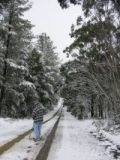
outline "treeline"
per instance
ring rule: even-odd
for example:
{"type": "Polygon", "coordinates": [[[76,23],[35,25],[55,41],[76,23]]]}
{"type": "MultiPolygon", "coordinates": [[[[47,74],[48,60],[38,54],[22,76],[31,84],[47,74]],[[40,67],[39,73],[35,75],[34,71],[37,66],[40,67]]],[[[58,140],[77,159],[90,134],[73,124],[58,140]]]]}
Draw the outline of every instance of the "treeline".
{"type": "Polygon", "coordinates": [[[30,117],[34,103],[37,100],[42,103],[47,110],[51,110],[56,103],[57,103],[58,99],[61,82],[60,74],[59,69],[59,63],[58,54],[56,53],[54,45],[52,41],[48,35],[44,33],[36,37],[33,34],[31,30],[33,26],[30,21],[24,18],[24,12],[28,11],[31,7],[31,3],[27,0],[0,0],[0,116],[6,117],[6,116],[18,118],[19,117],[30,117]],[[35,43],[32,42],[33,38],[37,38],[35,43]]]}
{"type": "Polygon", "coordinates": [[[83,14],[77,18],[76,25],[72,25],[70,37],[74,39],[72,44],[63,51],[71,55],[75,58],[74,60],[65,64],[61,68],[61,72],[64,77],[65,75],[65,85],[63,89],[61,94],[64,98],[69,111],[80,119],[88,117],[103,118],[111,118],[117,121],[120,117],[120,22],[120,5],[119,1],[105,0],[99,0],[94,1],[90,0],[88,1],[84,0],[78,1],[70,1],[59,0],[62,7],[67,7],[68,3],[79,4],[83,12],[83,14]]]}

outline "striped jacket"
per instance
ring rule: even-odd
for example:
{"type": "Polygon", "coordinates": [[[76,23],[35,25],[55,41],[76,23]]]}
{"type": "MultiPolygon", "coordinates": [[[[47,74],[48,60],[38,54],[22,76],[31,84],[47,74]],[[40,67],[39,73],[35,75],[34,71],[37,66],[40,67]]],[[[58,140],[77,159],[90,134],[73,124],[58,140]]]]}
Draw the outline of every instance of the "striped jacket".
{"type": "Polygon", "coordinates": [[[34,108],[32,113],[32,117],[34,121],[34,122],[38,122],[39,121],[43,122],[43,118],[44,112],[43,106],[38,103],[37,103],[34,108]]]}

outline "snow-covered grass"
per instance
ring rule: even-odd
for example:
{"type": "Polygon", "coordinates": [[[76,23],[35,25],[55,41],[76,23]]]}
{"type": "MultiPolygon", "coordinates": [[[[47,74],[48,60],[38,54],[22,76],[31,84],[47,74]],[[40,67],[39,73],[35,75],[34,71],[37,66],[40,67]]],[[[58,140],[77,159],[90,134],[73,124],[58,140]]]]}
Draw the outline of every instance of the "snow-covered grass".
{"type": "Polygon", "coordinates": [[[42,140],[38,142],[35,142],[31,139],[34,137],[34,133],[33,132],[29,135],[27,136],[21,141],[20,142],[15,144],[12,148],[5,152],[4,152],[2,156],[0,156],[0,160],[35,160],[36,156],[38,155],[39,151],[42,147],[46,139],[54,125],[57,119],[57,117],[56,117],[47,123],[43,125],[42,130],[42,140]]]}
{"type": "Polygon", "coordinates": [[[94,125],[96,129],[94,130],[92,134],[97,138],[106,143],[105,145],[107,146],[107,151],[110,152],[114,152],[115,157],[117,155],[119,155],[119,159],[120,157],[120,127],[117,123],[117,125],[109,121],[108,123],[106,120],[97,120],[93,122],[94,125]]]}
{"type": "MultiPolygon", "coordinates": [[[[6,143],[17,137],[19,135],[20,135],[26,131],[30,130],[33,126],[33,120],[31,119],[18,119],[4,118],[0,118],[0,146],[1,146],[6,143]]],[[[55,113],[58,108],[62,105],[63,101],[64,100],[60,99],[57,106],[55,107],[53,111],[49,112],[48,114],[44,116],[44,121],[48,119],[55,113]]]]}
{"type": "Polygon", "coordinates": [[[13,139],[19,135],[32,128],[32,119],[19,119],[17,120],[9,118],[4,118],[6,119],[0,118],[0,146],[4,144],[13,139]]]}

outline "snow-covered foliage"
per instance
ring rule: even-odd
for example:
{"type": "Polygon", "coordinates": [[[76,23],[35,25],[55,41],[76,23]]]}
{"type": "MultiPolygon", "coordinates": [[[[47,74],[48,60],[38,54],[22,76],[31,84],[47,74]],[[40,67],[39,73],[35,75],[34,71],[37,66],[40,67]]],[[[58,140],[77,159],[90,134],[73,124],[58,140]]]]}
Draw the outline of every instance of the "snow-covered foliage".
{"type": "Polygon", "coordinates": [[[14,69],[19,69],[25,71],[23,70],[27,71],[27,68],[25,66],[17,65],[15,61],[12,59],[6,59],[7,64],[11,67],[16,68],[14,69]]]}
{"type": "Polygon", "coordinates": [[[12,35],[14,36],[18,34],[17,33],[13,31],[8,31],[10,32],[7,34],[12,35]]]}
{"type": "Polygon", "coordinates": [[[57,88],[56,86],[60,80],[60,74],[59,69],[57,64],[58,58],[57,56],[56,58],[56,54],[54,50],[53,43],[48,36],[45,33],[38,36],[37,44],[35,46],[29,59],[29,62],[30,72],[33,77],[34,83],[36,87],[38,94],[44,106],[49,109],[53,107],[53,106],[57,101],[57,92],[59,89],[59,85],[57,88]]]}
{"type": "Polygon", "coordinates": [[[22,85],[25,86],[32,88],[36,89],[34,88],[36,88],[34,84],[28,81],[23,81],[22,83],[21,81],[19,85],[22,86],[22,85]]]}
{"type": "Polygon", "coordinates": [[[23,16],[24,12],[31,8],[31,4],[28,0],[11,1],[11,0],[6,3],[7,5],[3,9],[1,13],[2,17],[0,23],[0,115],[4,116],[17,117],[31,117],[32,108],[36,100],[40,101],[47,109],[52,109],[54,104],[56,104],[58,100],[58,94],[59,86],[57,86],[58,82],[60,83],[58,63],[58,58],[57,54],[54,50],[55,48],[53,45],[53,43],[47,35],[45,34],[40,35],[38,39],[36,44],[32,44],[32,38],[34,37],[31,31],[33,25],[27,20],[23,16]]]}
{"type": "Polygon", "coordinates": [[[0,116],[21,117],[30,116],[31,108],[30,104],[28,104],[27,100],[29,96],[35,97],[32,95],[36,95],[35,91],[31,91],[31,87],[35,88],[34,84],[28,80],[29,74],[28,64],[27,59],[28,58],[31,51],[32,46],[31,42],[32,36],[31,30],[32,26],[30,22],[22,17],[23,13],[29,9],[30,7],[29,2],[25,0],[22,0],[18,1],[8,1],[6,6],[2,8],[3,10],[1,13],[3,18],[0,22],[0,93],[1,91],[0,98],[0,116]]]}

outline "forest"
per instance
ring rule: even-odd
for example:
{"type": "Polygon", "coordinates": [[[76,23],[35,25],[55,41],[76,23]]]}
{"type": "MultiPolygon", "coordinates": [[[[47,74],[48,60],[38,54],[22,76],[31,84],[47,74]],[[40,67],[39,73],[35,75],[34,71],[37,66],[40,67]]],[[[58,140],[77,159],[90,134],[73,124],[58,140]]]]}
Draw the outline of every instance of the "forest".
{"type": "Polygon", "coordinates": [[[0,160],[31,160],[29,159],[42,160],[120,160],[120,0],[29,0],[0,0],[0,160]]]}
{"type": "Polygon", "coordinates": [[[68,57],[72,55],[73,59],[61,65],[53,42],[46,32],[36,36],[34,35],[31,30],[33,26],[30,21],[24,18],[24,12],[28,11],[32,6],[29,0],[0,0],[0,115],[4,117],[8,116],[16,118],[21,117],[30,117],[32,109],[32,106],[36,99],[40,101],[44,105],[47,110],[51,110],[55,104],[57,104],[59,97],[60,96],[64,98],[64,105],[67,106],[67,110],[79,119],[93,118],[102,119],[111,119],[119,123],[120,113],[120,51],[120,0],[68,0],[57,0],[61,7],[61,8],[66,9],[72,5],[78,5],[82,11],[81,15],[76,19],[76,23],[71,25],[70,37],[72,38],[73,42],[68,46],[63,51],[68,57]],[[33,42],[34,38],[37,41],[33,42]]]}
{"type": "Polygon", "coordinates": [[[35,36],[31,30],[33,26],[30,21],[24,18],[24,13],[29,10],[33,6],[29,0],[6,0],[0,1],[0,115],[3,117],[9,117],[18,118],[31,117],[32,107],[37,100],[42,103],[47,110],[51,110],[55,104],[57,104],[59,96],[59,92],[62,80],[60,74],[58,54],[55,50],[56,48],[53,43],[50,37],[45,33],[35,36]]]}

